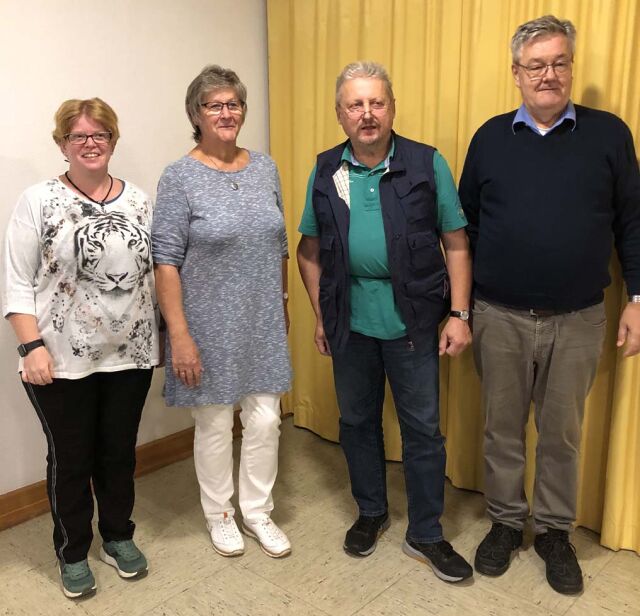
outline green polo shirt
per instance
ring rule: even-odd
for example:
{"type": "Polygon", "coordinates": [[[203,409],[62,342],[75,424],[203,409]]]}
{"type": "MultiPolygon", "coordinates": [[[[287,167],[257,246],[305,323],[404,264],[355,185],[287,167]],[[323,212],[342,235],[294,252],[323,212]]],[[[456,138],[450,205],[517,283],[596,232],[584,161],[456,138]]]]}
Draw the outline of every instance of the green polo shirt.
{"type": "MultiPolygon", "coordinates": [[[[379,192],[379,183],[387,168],[395,150],[394,142],[386,159],[372,169],[358,163],[348,145],[341,156],[349,165],[349,196],[350,204],[349,249],[349,263],[351,278],[350,301],[351,308],[350,329],[361,334],[387,340],[399,338],[406,335],[406,327],[395,302],[391,283],[379,192]]],[[[437,198],[439,233],[452,231],[466,226],[467,222],[463,213],[452,175],[444,158],[436,150],[433,161],[437,198]]],[[[318,237],[319,231],[312,203],[312,191],[316,170],[315,165],[308,181],[305,206],[298,230],[305,235],[318,237]]]]}

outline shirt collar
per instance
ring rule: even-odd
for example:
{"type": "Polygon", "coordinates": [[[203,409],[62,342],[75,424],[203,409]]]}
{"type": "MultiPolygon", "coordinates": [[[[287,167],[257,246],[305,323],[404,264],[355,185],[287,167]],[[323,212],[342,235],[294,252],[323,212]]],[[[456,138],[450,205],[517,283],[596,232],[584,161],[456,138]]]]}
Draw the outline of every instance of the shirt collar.
{"type": "MultiPolygon", "coordinates": [[[[517,111],[512,123],[512,130],[515,135],[516,129],[524,125],[525,125],[538,134],[542,135],[539,129],[534,122],[524,104],[522,104],[517,111]]],[[[552,131],[566,121],[572,122],[572,126],[571,131],[575,130],[576,122],[576,115],[575,108],[572,102],[570,100],[565,109],[559,118],[544,134],[547,134],[552,131]]]]}
{"type": "MultiPolygon", "coordinates": [[[[351,164],[353,166],[366,167],[356,159],[353,153],[349,142],[344,149],[341,157],[341,161],[351,164]]],[[[384,168],[385,169],[389,167],[390,161],[393,157],[395,153],[395,139],[392,137],[390,148],[386,158],[382,161],[372,170],[384,168]]]]}

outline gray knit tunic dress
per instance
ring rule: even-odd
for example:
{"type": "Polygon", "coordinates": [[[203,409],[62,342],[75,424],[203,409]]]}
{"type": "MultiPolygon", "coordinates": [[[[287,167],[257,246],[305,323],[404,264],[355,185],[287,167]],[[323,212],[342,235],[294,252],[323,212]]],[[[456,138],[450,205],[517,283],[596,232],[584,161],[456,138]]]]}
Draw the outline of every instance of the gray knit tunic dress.
{"type": "Polygon", "coordinates": [[[173,374],[170,344],[167,336],[165,399],[168,406],[196,406],[234,403],[251,393],[279,393],[289,389],[291,376],[282,298],[282,258],[288,255],[279,176],[272,158],[250,150],[250,163],[238,172],[223,172],[210,168],[188,155],[168,166],[160,177],[152,231],[152,248],[154,263],[178,266],[182,287],[184,308],[190,333],[198,347],[203,368],[200,387],[188,388],[173,374]]]}

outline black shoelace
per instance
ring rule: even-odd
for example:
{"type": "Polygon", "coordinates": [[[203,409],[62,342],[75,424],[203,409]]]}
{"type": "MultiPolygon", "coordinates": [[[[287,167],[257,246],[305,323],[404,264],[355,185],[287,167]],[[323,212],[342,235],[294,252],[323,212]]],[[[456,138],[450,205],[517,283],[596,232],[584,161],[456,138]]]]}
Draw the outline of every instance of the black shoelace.
{"type": "Polygon", "coordinates": [[[489,533],[488,539],[490,540],[489,544],[494,552],[498,550],[510,553],[513,549],[513,539],[511,530],[505,525],[494,524],[489,533]]]}
{"type": "Polygon", "coordinates": [[[377,517],[365,516],[360,516],[357,520],[354,526],[354,531],[367,533],[378,528],[381,524],[381,518],[377,517]]]}

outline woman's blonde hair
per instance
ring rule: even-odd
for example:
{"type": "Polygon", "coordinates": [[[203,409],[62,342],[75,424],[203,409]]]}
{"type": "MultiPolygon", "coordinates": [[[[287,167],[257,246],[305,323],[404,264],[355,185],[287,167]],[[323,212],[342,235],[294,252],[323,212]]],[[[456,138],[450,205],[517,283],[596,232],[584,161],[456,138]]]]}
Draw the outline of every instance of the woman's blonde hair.
{"type": "Polygon", "coordinates": [[[103,126],[112,135],[110,143],[113,147],[119,139],[118,120],[117,116],[113,109],[105,102],[98,97],[89,99],[71,99],[63,102],[58,109],[55,115],[55,128],[52,134],[54,140],[59,146],[63,141],[65,136],[69,134],[73,125],[77,119],[84,115],[103,126]]]}

